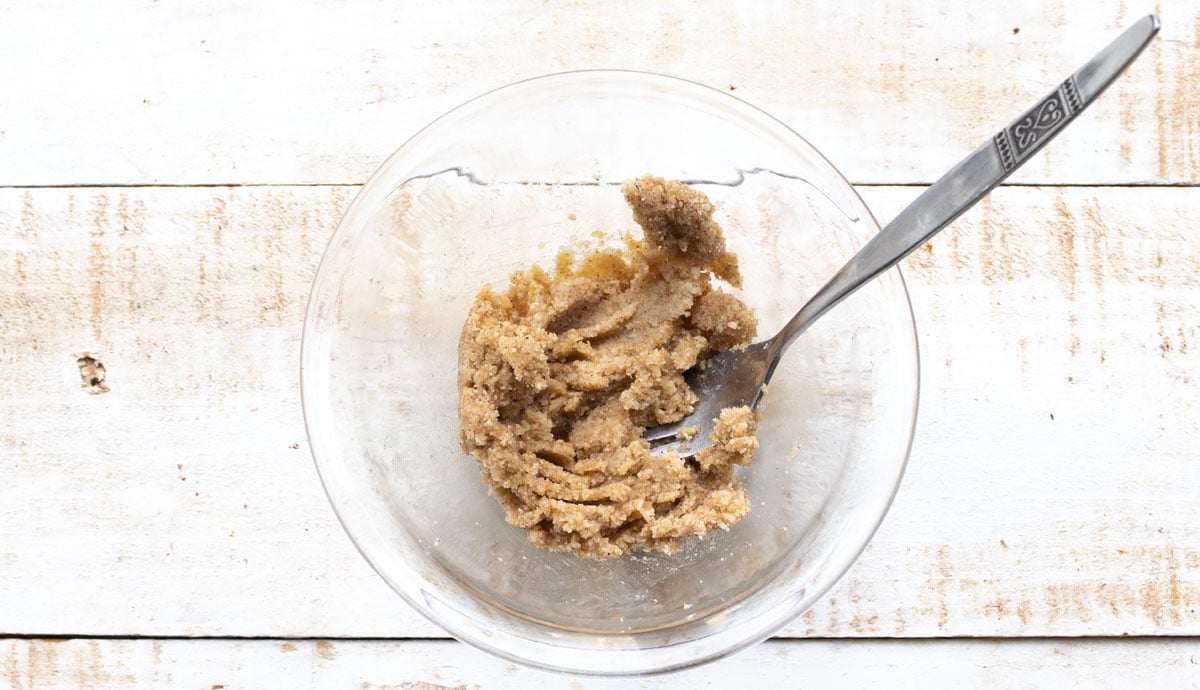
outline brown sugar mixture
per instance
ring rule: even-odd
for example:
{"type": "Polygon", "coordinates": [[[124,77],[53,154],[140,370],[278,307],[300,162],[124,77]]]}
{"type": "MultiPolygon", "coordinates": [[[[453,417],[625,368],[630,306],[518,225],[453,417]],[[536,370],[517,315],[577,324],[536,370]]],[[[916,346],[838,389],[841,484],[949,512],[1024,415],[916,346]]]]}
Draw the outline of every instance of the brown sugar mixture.
{"type": "Polygon", "coordinates": [[[747,407],[724,410],[710,438],[712,445],[688,460],[671,451],[653,457],[642,435],[646,428],[677,421],[691,413],[696,400],[682,373],[717,352],[750,344],[758,323],[752,311],[736,297],[713,286],[715,279],[740,288],[737,257],[727,251],[721,229],[712,219],[714,208],[705,195],[680,183],[647,176],[625,183],[622,190],[645,239],[628,238],[626,250],[606,250],[580,257],[560,253],[553,274],[537,267],[512,275],[506,291],[481,290],[470,311],[459,344],[460,439],[464,450],[479,460],[485,481],[504,509],[508,523],[525,529],[536,545],[592,558],[613,558],[638,548],[674,553],[683,538],[732,525],[749,511],[748,499],[732,468],[747,464],[757,446],[755,416],[747,407]]]}

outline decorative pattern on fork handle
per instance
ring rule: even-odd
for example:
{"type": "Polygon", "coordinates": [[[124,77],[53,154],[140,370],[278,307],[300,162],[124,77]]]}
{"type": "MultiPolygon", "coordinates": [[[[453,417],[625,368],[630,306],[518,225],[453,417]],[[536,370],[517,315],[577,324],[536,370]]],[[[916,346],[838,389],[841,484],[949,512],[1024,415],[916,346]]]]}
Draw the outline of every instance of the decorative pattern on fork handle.
{"type": "Polygon", "coordinates": [[[1065,81],[1053,92],[1010,125],[995,135],[993,139],[994,145],[1006,173],[1012,170],[1077,113],[1083,108],[1073,75],[1065,81]]]}

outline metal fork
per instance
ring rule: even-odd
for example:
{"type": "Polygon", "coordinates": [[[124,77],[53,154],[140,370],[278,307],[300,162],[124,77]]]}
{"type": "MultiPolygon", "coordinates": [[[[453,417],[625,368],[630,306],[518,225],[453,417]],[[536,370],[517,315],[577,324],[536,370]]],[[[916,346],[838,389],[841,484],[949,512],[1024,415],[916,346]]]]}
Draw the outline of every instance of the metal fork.
{"type": "Polygon", "coordinates": [[[679,422],[648,429],[643,436],[651,442],[651,454],[661,454],[672,448],[688,457],[709,444],[709,436],[722,409],[743,406],[756,407],[784,352],[803,332],[825,313],[926,242],[972,206],[1029,159],[1090,104],[1133,62],[1161,27],[1156,15],[1148,15],[1134,24],[1048,95],[943,175],[852,257],[799,311],[774,337],[739,350],[722,352],[687,373],[686,379],[699,398],[693,413],[679,422]],[[700,433],[690,440],[679,438],[679,429],[700,426],[700,433]]]}

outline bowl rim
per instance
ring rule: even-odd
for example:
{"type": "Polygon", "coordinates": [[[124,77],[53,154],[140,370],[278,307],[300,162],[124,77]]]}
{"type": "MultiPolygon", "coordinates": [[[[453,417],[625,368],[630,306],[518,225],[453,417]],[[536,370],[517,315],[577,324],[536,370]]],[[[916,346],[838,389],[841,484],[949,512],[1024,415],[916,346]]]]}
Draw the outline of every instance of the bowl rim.
{"type": "MultiPolygon", "coordinates": [[[[323,490],[338,521],[357,551],[386,584],[419,614],[454,637],[500,658],[540,670],[594,677],[631,677],[673,672],[702,665],[764,641],[824,597],[850,571],[874,537],[892,507],[907,469],[915,437],[920,397],[921,367],[919,340],[911,297],[899,264],[884,273],[896,275],[904,304],[904,321],[911,331],[914,356],[912,402],[903,456],[895,467],[895,478],[864,539],[835,569],[838,573],[820,587],[803,591],[783,613],[778,613],[764,623],[762,615],[749,619],[754,632],[732,643],[666,664],[643,664],[615,670],[599,666],[575,667],[556,665],[546,660],[522,656],[498,645],[455,620],[439,617],[428,601],[416,601],[381,570],[352,531],[338,499],[331,492],[330,479],[320,457],[315,404],[309,372],[313,371],[313,334],[317,310],[337,248],[351,231],[348,222],[370,198],[380,179],[385,178],[412,142],[457,112],[498,93],[534,83],[565,79],[608,76],[655,81],[718,95],[736,102],[739,108],[748,108],[797,139],[822,163],[865,213],[865,218],[878,232],[881,227],[857,189],[819,149],[783,121],[738,96],[697,81],[664,73],[627,69],[581,69],[545,73],[494,87],[456,105],[418,129],[387,156],[360,187],[331,234],[312,279],[301,334],[299,376],[302,414],[309,448],[323,490]]],[[[696,646],[697,639],[651,647],[628,650],[588,650],[611,656],[631,651],[643,655],[661,650],[696,646]]],[[[596,637],[605,637],[606,633],[591,633],[596,637]]]]}

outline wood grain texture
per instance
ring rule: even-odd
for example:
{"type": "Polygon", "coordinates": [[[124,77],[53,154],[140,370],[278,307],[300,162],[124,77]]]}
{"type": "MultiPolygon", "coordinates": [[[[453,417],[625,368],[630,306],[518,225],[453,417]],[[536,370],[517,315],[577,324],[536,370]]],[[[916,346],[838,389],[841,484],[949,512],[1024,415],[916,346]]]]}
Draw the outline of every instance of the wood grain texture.
{"type": "MultiPolygon", "coordinates": [[[[512,81],[575,68],[625,68],[669,73],[729,91],[767,110],[806,136],[855,182],[906,183],[929,182],[1064,78],[1151,6],[1108,0],[1086,4],[1017,0],[996,4],[939,1],[841,5],[783,0],[745,4],[699,0],[687,3],[455,0],[447,2],[289,2],[185,4],[122,0],[110,3],[6,3],[0,14],[0,185],[300,183],[359,183],[395,148],[430,120],[468,98],[512,81]]],[[[1162,35],[1114,89],[1014,179],[1042,183],[1195,183],[1200,180],[1200,6],[1191,0],[1165,0],[1155,5],[1164,20],[1162,35]]]]}
{"type": "Polygon", "coordinates": [[[768,687],[875,688],[985,687],[999,689],[1035,687],[1113,689],[1133,687],[1200,688],[1200,645],[1194,639],[1082,641],[1062,640],[996,642],[992,640],[921,641],[862,641],[851,646],[827,641],[771,641],[702,668],[635,680],[576,678],[518,667],[450,641],[195,640],[0,640],[0,682],[13,689],[102,688],[108,689],[178,687],[230,690],[277,688],[292,690],[347,688],[367,690],[519,690],[535,687],[551,690],[597,690],[608,688],[651,690],[685,687],[726,688],[768,687]]]}
{"type": "MultiPolygon", "coordinates": [[[[299,332],[309,283],[323,245],[355,190],[344,187],[0,189],[0,450],[0,633],[45,635],[436,636],[439,629],[420,619],[379,580],[354,550],[328,507],[306,447],[297,386],[299,332]],[[105,366],[108,393],[92,394],[76,360],[85,351],[105,366]]],[[[785,632],[797,636],[1033,636],[1200,634],[1200,487],[1197,314],[1200,309],[1200,195],[1188,188],[1002,188],[905,264],[922,346],[922,409],[909,471],[890,515],[861,560],[829,596],[785,632]]],[[[894,214],[916,190],[880,186],[862,190],[881,219],[894,214]]]]}
{"type": "Polygon", "coordinates": [[[830,687],[1200,687],[1200,405],[1196,377],[1200,375],[1200,5],[1193,0],[967,3],[940,0],[831,5],[810,0],[664,3],[513,0],[168,3],[120,0],[108,3],[0,4],[0,479],[0,688],[375,688],[830,687]],[[880,220],[887,220],[928,183],[1148,10],[1160,13],[1164,30],[1130,72],[1012,181],[1044,187],[1005,187],[904,263],[923,351],[922,409],[908,474],[885,524],[855,567],[816,607],[773,640],[699,670],[636,681],[575,679],[519,668],[449,640],[327,639],[441,637],[374,575],[343,533],[324,497],[306,445],[297,384],[300,328],[309,285],[320,253],[360,182],[417,128],[468,98],[514,80],[562,70],[609,67],[665,72],[707,84],[758,105],[806,136],[855,182],[897,185],[859,188],[880,220]],[[303,639],[14,639],[3,635],[238,636],[303,639]],[[1191,636],[1107,640],[1120,635],[1191,636]]]}

